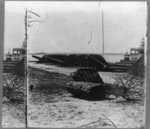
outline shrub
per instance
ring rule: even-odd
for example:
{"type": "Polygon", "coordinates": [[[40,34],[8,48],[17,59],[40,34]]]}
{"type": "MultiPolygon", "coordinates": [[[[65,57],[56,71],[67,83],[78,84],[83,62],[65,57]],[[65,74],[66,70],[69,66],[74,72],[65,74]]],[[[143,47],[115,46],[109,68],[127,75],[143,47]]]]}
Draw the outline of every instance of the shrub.
{"type": "Polygon", "coordinates": [[[19,77],[16,75],[9,73],[8,74],[4,74],[3,79],[3,96],[7,98],[8,99],[13,102],[16,101],[23,101],[25,96],[24,97],[26,88],[25,82],[25,78],[21,77],[19,77]]]}
{"type": "Polygon", "coordinates": [[[116,74],[116,76],[114,78],[114,85],[112,91],[114,95],[118,97],[119,96],[123,97],[126,100],[138,100],[143,98],[144,96],[144,79],[140,77],[135,76],[128,73],[119,73],[121,74],[116,74]]]}

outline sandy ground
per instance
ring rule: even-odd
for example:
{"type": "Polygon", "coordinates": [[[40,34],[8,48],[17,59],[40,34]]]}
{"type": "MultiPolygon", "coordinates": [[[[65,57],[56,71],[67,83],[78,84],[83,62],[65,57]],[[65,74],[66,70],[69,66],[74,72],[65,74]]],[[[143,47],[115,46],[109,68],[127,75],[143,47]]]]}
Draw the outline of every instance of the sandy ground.
{"type": "Polygon", "coordinates": [[[8,100],[7,102],[5,97],[3,104],[2,111],[2,127],[5,128],[24,128],[25,126],[25,121],[24,108],[24,104],[11,104],[8,100]]]}
{"type": "MultiPolygon", "coordinates": [[[[28,127],[55,128],[62,128],[66,127],[71,128],[75,128],[80,127],[85,128],[89,127],[102,128],[112,127],[125,128],[140,128],[144,127],[144,102],[129,103],[125,102],[122,98],[111,100],[107,100],[91,101],[75,98],[69,93],[65,89],[66,83],[72,81],[71,77],[67,75],[62,74],[53,72],[46,72],[42,70],[37,69],[29,68],[29,85],[33,84],[34,88],[32,91],[29,91],[28,106],[28,127]]],[[[105,81],[111,81],[113,75],[106,73],[101,73],[102,77],[105,81]]]]}
{"type": "Polygon", "coordinates": [[[70,68],[64,67],[60,67],[53,65],[51,65],[47,63],[48,64],[43,64],[32,62],[28,62],[28,65],[32,67],[42,69],[46,71],[60,73],[61,74],[70,75],[70,73],[75,71],[77,68],[70,68]]]}
{"type": "MultiPolygon", "coordinates": [[[[30,62],[27,64],[31,67],[41,69],[45,71],[58,73],[68,75],[70,76],[71,73],[77,70],[77,68],[72,68],[60,67],[52,65],[50,65],[46,64],[48,65],[35,63],[34,62],[30,62]]],[[[109,72],[99,72],[99,74],[103,80],[104,82],[108,83],[108,82],[112,83],[114,81],[113,78],[115,75],[115,73],[109,72]]]]}
{"type": "Polygon", "coordinates": [[[95,101],[95,102],[77,99],[71,97],[71,96],[61,98],[61,100],[53,103],[47,103],[43,102],[36,104],[30,104],[28,111],[28,126],[31,127],[43,127],[60,128],[67,127],[74,128],[82,126],[85,128],[88,127],[94,127],[98,128],[109,127],[113,127],[117,126],[119,128],[135,128],[142,127],[144,122],[143,120],[144,110],[142,106],[138,104],[128,104],[122,105],[124,104],[117,103],[114,101],[107,100],[103,101],[95,101]],[[90,124],[92,122],[96,122],[92,124],[90,124]],[[113,124],[114,122],[115,126],[113,124]],[[90,125],[85,125],[88,124],[90,125]]]}
{"type": "Polygon", "coordinates": [[[11,74],[4,74],[2,75],[6,77],[5,78],[3,82],[3,88],[2,109],[2,127],[7,128],[21,128],[25,127],[25,110],[24,97],[24,93],[21,92],[23,92],[27,89],[26,88],[23,83],[22,79],[21,79],[17,77],[18,80],[16,80],[15,81],[15,76],[11,74]],[[16,87],[18,86],[19,88],[16,87]],[[14,78],[12,78],[13,76],[14,78]],[[20,94],[21,93],[23,94],[20,94]]]}

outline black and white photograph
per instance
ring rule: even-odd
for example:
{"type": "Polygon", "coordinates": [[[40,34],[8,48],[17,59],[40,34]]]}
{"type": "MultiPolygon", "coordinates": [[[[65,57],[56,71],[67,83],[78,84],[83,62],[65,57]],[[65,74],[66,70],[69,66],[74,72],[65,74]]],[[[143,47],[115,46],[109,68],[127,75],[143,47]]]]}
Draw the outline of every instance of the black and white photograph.
{"type": "Polygon", "coordinates": [[[2,127],[13,128],[92,128],[145,128],[146,92],[146,79],[147,57],[147,2],[127,2],[81,1],[5,1],[4,55],[3,72],[3,97],[2,120],[2,127]]]}

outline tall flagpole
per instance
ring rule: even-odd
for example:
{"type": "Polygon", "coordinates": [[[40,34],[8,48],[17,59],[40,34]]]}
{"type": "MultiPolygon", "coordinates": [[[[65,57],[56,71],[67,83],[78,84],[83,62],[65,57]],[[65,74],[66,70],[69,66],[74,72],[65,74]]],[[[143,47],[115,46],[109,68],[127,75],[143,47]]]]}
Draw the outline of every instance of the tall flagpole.
{"type": "Polygon", "coordinates": [[[103,51],[102,49],[103,52],[102,52],[104,56],[104,48],[105,50],[104,45],[105,40],[104,37],[104,20],[103,9],[102,12],[102,44],[103,48],[102,46],[103,51]]]}
{"type": "MultiPolygon", "coordinates": [[[[104,49],[105,51],[105,46],[104,42],[105,44],[104,35],[104,19],[103,8],[101,8],[100,12],[102,9],[102,15],[101,13],[102,18],[101,16],[102,22],[102,28],[101,26],[102,30],[101,28],[102,34],[102,54],[104,57],[104,51],[105,53],[104,49]]],[[[100,6],[100,1],[99,3],[99,8],[100,6]]]]}

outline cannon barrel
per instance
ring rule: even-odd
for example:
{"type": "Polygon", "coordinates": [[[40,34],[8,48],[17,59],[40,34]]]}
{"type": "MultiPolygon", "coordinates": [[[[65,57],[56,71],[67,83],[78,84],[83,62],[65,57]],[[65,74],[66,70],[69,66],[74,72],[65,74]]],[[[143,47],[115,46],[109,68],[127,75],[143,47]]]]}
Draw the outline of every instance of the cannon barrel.
{"type": "Polygon", "coordinates": [[[32,57],[40,60],[42,58],[34,55],[33,55],[32,56],[32,57]]]}

